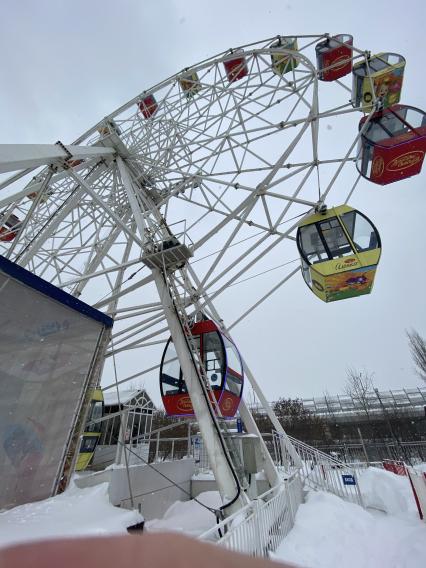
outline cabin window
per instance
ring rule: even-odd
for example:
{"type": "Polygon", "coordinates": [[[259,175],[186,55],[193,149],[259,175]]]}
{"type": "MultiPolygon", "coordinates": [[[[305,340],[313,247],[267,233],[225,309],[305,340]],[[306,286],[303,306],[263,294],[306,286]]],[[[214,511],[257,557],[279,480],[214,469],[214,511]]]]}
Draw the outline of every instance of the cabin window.
{"type": "Polygon", "coordinates": [[[304,259],[302,259],[301,266],[303,278],[309,287],[312,288],[312,282],[311,278],[310,267],[306,262],[304,259]]]}
{"type": "Polygon", "coordinates": [[[179,360],[173,343],[170,341],[166,351],[162,368],[161,383],[163,394],[168,395],[172,394],[187,393],[186,384],[181,373],[179,360]]]}
{"type": "Polygon", "coordinates": [[[326,260],[328,260],[328,256],[316,225],[312,224],[301,227],[299,233],[299,242],[300,248],[309,263],[314,263],[326,260]]]}
{"type": "Polygon", "coordinates": [[[96,423],[90,422],[96,419],[102,418],[103,412],[103,405],[102,401],[91,401],[91,407],[89,415],[89,424],[86,426],[85,431],[90,432],[95,432],[100,433],[102,428],[102,423],[100,422],[96,423]]]}
{"type": "Polygon", "coordinates": [[[222,378],[224,362],[223,359],[223,349],[219,334],[216,332],[211,332],[203,334],[203,344],[204,366],[211,388],[218,389],[222,387],[222,378]]]}
{"type": "Polygon", "coordinates": [[[240,378],[228,372],[226,380],[226,390],[227,390],[236,396],[240,397],[241,393],[242,383],[240,378]]]}
{"type": "Polygon", "coordinates": [[[80,448],[80,453],[93,453],[96,447],[98,439],[98,437],[83,437],[80,448]]]}
{"type": "Polygon", "coordinates": [[[341,219],[357,250],[359,252],[375,249],[379,246],[377,234],[372,224],[362,215],[354,211],[342,214],[341,219]]]}
{"type": "Polygon", "coordinates": [[[243,375],[241,361],[237,350],[233,343],[224,336],[223,335],[223,339],[226,351],[227,360],[227,364],[228,370],[232,370],[235,373],[241,376],[243,375]]]}
{"type": "Polygon", "coordinates": [[[325,240],[332,259],[344,256],[353,254],[352,248],[341,225],[336,217],[320,222],[319,225],[320,229],[325,240]]]}

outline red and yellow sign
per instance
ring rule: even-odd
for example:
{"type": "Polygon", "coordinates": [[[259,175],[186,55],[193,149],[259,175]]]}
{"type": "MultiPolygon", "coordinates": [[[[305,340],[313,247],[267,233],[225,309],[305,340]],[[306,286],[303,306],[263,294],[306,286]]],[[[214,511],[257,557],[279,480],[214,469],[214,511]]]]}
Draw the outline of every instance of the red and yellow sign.
{"type": "Polygon", "coordinates": [[[398,156],[391,161],[386,167],[386,171],[400,171],[411,167],[423,161],[424,155],[424,151],[412,151],[398,156]]]}
{"type": "Polygon", "coordinates": [[[418,174],[421,170],[425,152],[423,148],[425,144],[425,138],[421,137],[419,140],[409,141],[400,144],[394,147],[386,147],[376,146],[374,150],[374,154],[371,171],[371,181],[384,185],[396,181],[418,174]]]}
{"type": "Polygon", "coordinates": [[[373,161],[372,165],[372,169],[371,176],[375,178],[379,178],[383,173],[385,168],[385,164],[384,160],[382,156],[377,156],[373,161]]]}

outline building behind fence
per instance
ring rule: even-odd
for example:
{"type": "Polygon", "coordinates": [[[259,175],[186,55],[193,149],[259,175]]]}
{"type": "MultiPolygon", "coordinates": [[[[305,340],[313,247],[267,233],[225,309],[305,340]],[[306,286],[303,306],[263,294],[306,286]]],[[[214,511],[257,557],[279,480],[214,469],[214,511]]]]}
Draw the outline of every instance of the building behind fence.
{"type": "MultiPolygon", "coordinates": [[[[346,462],[366,461],[371,462],[387,459],[404,459],[409,462],[426,461],[426,388],[419,388],[383,391],[374,390],[359,397],[344,395],[328,395],[307,399],[281,399],[271,403],[279,419],[288,433],[346,462]]],[[[268,420],[260,407],[252,404],[252,410],[262,432],[270,432],[268,420]]]]}

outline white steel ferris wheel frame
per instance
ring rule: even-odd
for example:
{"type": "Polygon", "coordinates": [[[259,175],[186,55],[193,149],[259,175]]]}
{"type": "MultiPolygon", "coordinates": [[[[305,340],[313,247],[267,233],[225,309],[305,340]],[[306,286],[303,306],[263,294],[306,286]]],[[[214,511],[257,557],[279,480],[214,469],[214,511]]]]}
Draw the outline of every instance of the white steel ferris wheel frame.
{"type": "MultiPolygon", "coordinates": [[[[326,199],[344,169],[351,169],[353,179],[344,201],[350,198],[360,178],[355,169],[355,150],[361,131],[350,137],[346,145],[339,144],[339,157],[323,155],[319,147],[319,133],[323,122],[358,112],[348,99],[349,88],[342,79],[326,88],[337,88],[347,98],[321,110],[317,69],[310,59],[315,45],[328,35],[297,36],[298,52],[275,46],[277,37],[221,53],[166,80],[128,102],[69,145],[0,146],[0,173],[20,170],[0,184],[0,226],[4,226],[15,215],[21,222],[14,239],[7,243],[0,241],[0,253],[115,318],[115,327],[106,358],[164,344],[172,324],[167,312],[165,299],[158,300],[153,282],[161,292],[160,276],[143,263],[142,256],[173,236],[187,245],[193,256],[183,267],[167,275],[163,283],[172,288],[182,311],[190,315],[200,309],[226,327],[213,303],[241,280],[257,276],[251,271],[265,261],[287,242],[295,249],[293,234],[299,220],[326,199]],[[248,70],[246,78],[229,82],[223,63],[238,56],[243,48],[248,70]],[[271,54],[293,58],[299,65],[282,75],[273,71],[271,54]],[[200,90],[190,96],[182,90],[178,80],[189,73],[198,73],[200,90]],[[137,106],[150,93],[157,98],[158,108],[154,115],[145,119],[137,106]],[[19,182],[43,164],[47,166],[34,176],[24,188],[15,189],[19,182]]],[[[282,265],[284,276],[227,325],[228,332],[300,269],[289,261],[282,265]]],[[[251,383],[277,429],[282,431],[253,375],[245,368],[251,383]]],[[[240,410],[251,431],[258,431],[244,402],[240,410]]],[[[159,367],[155,365],[120,380],[119,384],[141,377],[159,367]]],[[[353,48],[354,59],[368,57],[368,53],[353,48]]],[[[271,465],[270,482],[274,476],[271,465]]]]}

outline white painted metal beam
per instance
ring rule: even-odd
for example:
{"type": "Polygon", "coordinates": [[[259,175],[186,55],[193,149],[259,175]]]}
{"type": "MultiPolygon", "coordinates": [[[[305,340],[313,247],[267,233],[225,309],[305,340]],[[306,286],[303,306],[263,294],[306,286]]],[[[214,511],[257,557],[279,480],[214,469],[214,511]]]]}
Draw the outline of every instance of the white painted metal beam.
{"type": "Polygon", "coordinates": [[[100,158],[114,155],[116,151],[112,148],[89,146],[75,146],[73,145],[65,146],[61,144],[0,144],[0,173],[2,173],[53,164],[58,165],[62,164],[64,160],[73,159],[86,159],[96,157],[100,158]]]}

